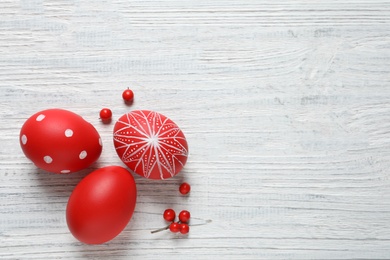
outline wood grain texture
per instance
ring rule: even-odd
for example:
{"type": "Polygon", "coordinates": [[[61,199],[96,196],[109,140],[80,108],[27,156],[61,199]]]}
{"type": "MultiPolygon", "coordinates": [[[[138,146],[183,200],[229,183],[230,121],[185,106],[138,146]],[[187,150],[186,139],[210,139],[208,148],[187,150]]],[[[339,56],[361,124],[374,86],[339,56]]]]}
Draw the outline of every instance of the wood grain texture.
{"type": "Polygon", "coordinates": [[[390,259],[390,1],[378,0],[331,1],[279,0],[154,1],[20,0],[1,0],[0,5],[0,145],[0,259],[326,259],[390,259]],[[131,109],[153,109],[173,119],[182,129],[188,138],[190,157],[184,170],[176,177],[163,182],[149,181],[136,176],[139,193],[135,214],[124,232],[110,243],[97,246],[84,245],[76,241],[68,231],[65,218],[65,209],[68,197],[77,183],[94,168],[107,165],[122,165],[112,145],[112,125],[104,125],[99,122],[98,113],[101,107],[111,107],[115,119],[131,109]],[[37,169],[24,156],[19,146],[18,135],[23,122],[35,112],[52,107],[66,108],[80,114],[95,126],[103,138],[104,149],[99,162],[83,172],[70,175],[52,175],[37,169]],[[190,210],[195,223],[201,224],[210,219],[211,223],[192,227],[189,236],[185,238],[165,232],[150,235],[151,230],[165,226],[161,214],[167,207],[190,210]],[[120,94],[127,87],[134,89],[136,100],[131,107],[123,105],[120,94]],[[184,179],[193,186],[190,197],[178,196],[177,187],[184,179]]]}

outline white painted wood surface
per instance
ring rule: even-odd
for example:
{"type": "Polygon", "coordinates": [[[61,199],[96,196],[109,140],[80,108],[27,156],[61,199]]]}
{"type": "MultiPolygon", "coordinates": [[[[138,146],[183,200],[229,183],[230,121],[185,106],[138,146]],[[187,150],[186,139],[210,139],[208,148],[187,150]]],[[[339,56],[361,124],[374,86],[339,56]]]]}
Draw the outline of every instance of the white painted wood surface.
{"type": "Polygon", "coordinates": [[[390,259],[390,1],[378,0],[333,1],[281,0],[218,0],[90,1],[0,0],[0,7],[0,152],[0,259],[390,259]],[[125,231],[110,243],[97,246],[84,245],[75,240],[66,228],[65,209],[68,197],[79,180],[96,167],[108,165],[122,165],[112,146],[112,124],[104,125],[99,122],[98,113],[101,107],[111,107],[115,118],[132,109],[151,109],[167,115],[181,127],[187,136],[190,148],[190,157],[185,169],[175,178],[162,182],[151,181],[136,177],[139,193],[136,211],[125,231]],[[89,169],[72,175],[55,175],[38,170],[24,156],[18,144],[19,130],[25,120],[36,111],[54,107],[66,108],[82,115],[96,127],[103,138],[104,148],[99,162],[89,169]],[[161,214],[167,207],[190,210],[198,224],[210,219],[211,223],[192,227],[189,236],[185,238],[166,232],[151,235],[150,230],[165,226],[161,214]],[[135,91],[136,101],[130,108],[122,103],[121,93],[127,86],[135,91]],[[176,189],[183,179],[192,185],[191,195],[187,198],[179,195],[176,189]]]}

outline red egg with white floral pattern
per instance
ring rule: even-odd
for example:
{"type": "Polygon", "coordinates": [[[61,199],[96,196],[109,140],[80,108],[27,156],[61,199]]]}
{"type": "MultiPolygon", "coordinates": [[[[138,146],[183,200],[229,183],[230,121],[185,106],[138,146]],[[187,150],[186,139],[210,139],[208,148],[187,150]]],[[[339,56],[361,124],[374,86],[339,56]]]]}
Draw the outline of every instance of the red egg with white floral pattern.
{"type": "Polygon", "coordinates": [[[117,153],[121,160],[135,173],[146,178],[153,179],[167,179],[172,177],[179,173],[186,163],[188,155],[188,145],[183,132],[172,120],[161,114],[153,111],[145,110],[136,110],[126,114],[119,118],[114,127],[114,145],[117,153]]]}
{"type": "Polygon", "coordinates": [[[25,155],[39,168],[54,173],[72,173],[86,168],[98,159],[102,150],[102,143],[99,135],[94,127],[80,116],[67,110],[59,109],[48,109],[37,113],[31,116],[23,125],[20,132],[20,144],[25,155]]]}

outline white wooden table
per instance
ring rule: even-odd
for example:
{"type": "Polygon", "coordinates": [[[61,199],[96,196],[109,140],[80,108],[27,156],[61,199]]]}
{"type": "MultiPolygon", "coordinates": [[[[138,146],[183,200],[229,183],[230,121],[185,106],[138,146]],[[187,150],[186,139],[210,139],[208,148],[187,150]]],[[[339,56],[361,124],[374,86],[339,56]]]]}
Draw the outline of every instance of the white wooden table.
{"type": "Polygon", "coordinates": [[[390,259],[390,1],[378,0],[333,1],[275,0],[208,1],[202,0],[89,1],[1,0],[0,8],[0,259],[390,259]],[[115,119],[132,109],[151,109],[170,117],[180,126],[188,138],[190,155],[187,165],[179,175],[166,181],[151,181],[135,176],[138,189],[138,202],[132,219],[122,234],[107,244],[95,246],[80,244],[68,231],[65,216],[66,203],[74,187],[86,174],[101,166],[122,165],[112,145],[112,124],[103,125],[97,116],[102,107],[112,108],[115,119]],[[80,114],[94,125],[103,138],[104,149],[99,162],[85,171],[69,175],[50,174],[37,169],[22,153],[18,139],[21,126],[30,115],[41,110],[55,107],[65,108],[80,114]],[[151,234],[151,230],[165,226],[161,213],[168,207],[191,210],[194,223],[209,223],[192,227],[188,238],[166,232],[151,234]],[[122,103],[121,93],[128,86],[135,92],[135,102],[130,108],[122,103]],[[191,196],[181,197],[176,189],[184,179],[192,185],[191,196]]]}

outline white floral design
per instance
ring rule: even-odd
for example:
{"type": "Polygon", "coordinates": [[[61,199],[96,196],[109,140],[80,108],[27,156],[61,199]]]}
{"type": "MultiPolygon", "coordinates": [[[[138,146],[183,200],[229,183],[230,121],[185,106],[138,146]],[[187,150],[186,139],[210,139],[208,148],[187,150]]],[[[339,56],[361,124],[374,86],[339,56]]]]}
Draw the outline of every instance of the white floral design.
{"type": "Polygon", "coordinates": [[[141,110],[137,110],[126,114],[119,119],[114,128],[114,142],[116,150],[122,161],[131,169],[138,174],[147,178],[158,179],[164,179],[175,176],[182,168],[186,162],[188,154],[188,146],[184,134],[174,122],[165,116],[153,111],[141,110]]]}

